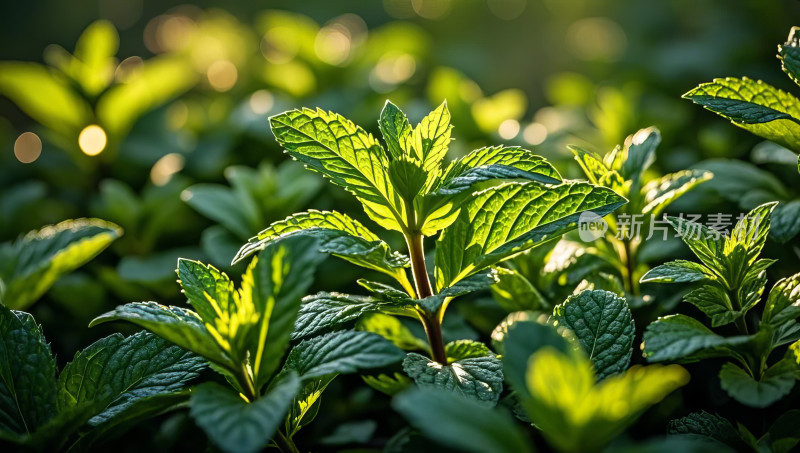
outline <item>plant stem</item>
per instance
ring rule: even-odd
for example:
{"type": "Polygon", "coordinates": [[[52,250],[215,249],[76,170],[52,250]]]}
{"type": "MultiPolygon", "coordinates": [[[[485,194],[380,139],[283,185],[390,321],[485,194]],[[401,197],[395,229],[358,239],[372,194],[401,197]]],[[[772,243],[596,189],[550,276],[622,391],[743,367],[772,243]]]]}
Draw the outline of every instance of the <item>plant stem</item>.
{"type": "Polygon", "coordinates": [[[245,397],[251,402],[255,401],[258,396],[256,392],[253,380],[247,368],[247,366],[243,361],[239,373],[236,373],[237,380],[240,386],[243,389],[245,397]]]}
{"type": "Polygon", "coordinates": [[[299,450],[291,438],[292,437],[287,436],[279,430],[273,440],[276,444],[279,450],[284,453],[299,453],[299,450]]]}
{"type": "Polygon", "coordinates": [[[627,291],[636,297],[638,294],[638,288],[636,288],[636,283],[633,274],[634,274],[635,266],[634,257],[631,245],[631,239],[626,237],[627,238],[623,238],[623,242],[625,253],[625,264],[627,291]]]}
{"type": "MultiPolygon", "coordinates": [[[[745,335],[749,335],[749,333],[746,322],[744,313],[743,315],[735,320],[735,325],[741,334],[745,335]]],[[[738,289],[734,288],[731,292],[731,304],[735,312],[736,311],[740,311],[742,307],[740,302],[738,298],[738,289]]]]}
{"type": "MultiPolygon", "coordinates": [[[[408,234],[406,238],[411,261],[413,275],[416,287],[417,297],[421,299],[432,296],[433,292],[431,284],[428,275],[424,257],[423,236],[420,234],[408,234]]],[[[447,357],[445,351],[441,330],[441,326],[439,313],[426,311],[420,314],[420,319],[424,327],[434,360],[443,365],[447,365],[447,357]]]]}

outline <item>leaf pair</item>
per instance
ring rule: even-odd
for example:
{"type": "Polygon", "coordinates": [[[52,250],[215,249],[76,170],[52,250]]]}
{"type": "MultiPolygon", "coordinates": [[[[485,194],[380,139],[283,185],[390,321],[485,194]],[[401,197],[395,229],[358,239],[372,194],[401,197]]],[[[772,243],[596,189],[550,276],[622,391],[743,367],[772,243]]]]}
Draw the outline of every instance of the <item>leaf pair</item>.
{"type": "Polygon", "coordinates": [[[76,354],[72,361],[56,376],[55,360],[40,328],[29,314],[0,307],[0,434],[15,441],[39,448],[58,449],[80,428],[87,424],[92,427],[76,440],[76,444],[86,447],[100,439],[109,430],[157,414],[186,400],[188,395],[179,391],[206,366],[201,358],[148,333],[139,333],[127,338],[117,334],[101,339],[76,354]]]}
{"type": "Polygon", "coordinates": [[[600,449],[636,420],[638,415],[673,391],[688,382],[688,374],[678,366],[663,366],[633,367],[597,382],[592,362],[568,332],[560,332],[552,326],[532,321],[524,321],[511,324],[504,342],[504,367],[506,376],[531,420],[543,433],[548,442],[561,451],[591,451],[600,449]]]}
{"type": "Polygon", "coordinates": [[[31,232],[12,243],[0,244],[0,303],[11,309],[25,309],[38,300],[61,276],[78,268],[101,252],[122,235],[121,229],[114,224],[96,219],[78,219],[66,221],[31,232]]]}

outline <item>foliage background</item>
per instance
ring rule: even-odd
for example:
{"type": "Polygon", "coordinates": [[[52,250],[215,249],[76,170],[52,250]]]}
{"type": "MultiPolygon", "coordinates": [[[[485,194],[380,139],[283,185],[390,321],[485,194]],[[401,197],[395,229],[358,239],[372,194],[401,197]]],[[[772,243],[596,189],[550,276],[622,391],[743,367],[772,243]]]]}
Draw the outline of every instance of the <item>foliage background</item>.
{"type": "MultiPolygon", "coordinates": [[[[358,211],[342,192],[311,175],[298,180],[296,168],[283,167],[277,180],[270,167],[286,160],[268,131],[265,116],[299,106],[317,106],[339,112],[376,133],[376,114],[387,97],[405,108],[414,121],[446,97],[455,118],[453,156],[487,144],[521,144],[549,158],[566,177],[580,177],[565,144],[571,143],[604,152],[641,127],[656,125],[665,137],[656,162],[663,172],[686,168],[704,159],[721,157],[748,160],[759,139],[679,97],[698,83],[723,75],[756,77],[784,90],[793,89],[773,56],[800,12],[796,1],[654,0],[439,0],[215,2],[146,2],[142,0],[5,1],[0,8],[0,60],[51,62],[57,45],[71,53],[82,31],[97,19],[108,19],[119,32],[119,51],[114,57],[135,70],[154,56],[173,57],[182,69],[159,81],[184,87],[136,119],[130,132],[119,133],[97,157],[82,154],[75,134],[66,140],[1,96],[0,105],[0,241],[12,240],[28,231],[69,218],[92,216],[118,222],[126,235],[92,263],[62,280],[32,309],[62,362],[80,347],[120,326],[86,329],[89,319],[119,304],[143,299],[181,305],[173,271],[177,256],[206,260],[227,269],[232,249],[272,221],[306,208],[334,208],[357,216],[358,211]],[[231,165],[263,169],[238,196],[254,203],[232,214],[225,203],[216,204],[204,197],[220,193],[220,186],[204,192],[193,184],[230,184],[231,165]],[[14,141],[25,131],[35,132],[43,141],[41,156],[25,165],[14,156],[14,141]],[[205,210],[196,211],[185,202],[192,193],[205,210]],[[229,83],[231,65],[235,70],[235,84],[229,83]]],[[[387,408],[387,401],[353,379],[338,381],[326,397],[324,412],[305,435],[325,438],[340,420],[371,420],[387,408]]],[[[184,414],[174,414],[137,428],[118,448],[189,448],[202,437],[184,414]]],[[[741,212],[705,187],[673,205],[674,212],[741,212]]],[[[706,403],[726,404],[721,392],[695,385],[696,394],[673,395],[660,409],[677,415],[706,403]]],[[[349,290],[339,282],[354,280],[354,268],[329,261],[320,272],[314,289],[349,290]]],[[[769,244],[765,256],[782,259],[775,278],[797,272],[797,247],[769,244]]],[[[450,322],[449,333],[463,338],[485,335],[490,322],[466,322],[475,312],[450,322]]],[[[642,435],[660,432],[665,414],[651,414],[639,422],[642,435]]],[[[767,164],[787,187],[798,187],[796,169],[767,164]]],[[[765,415],[756,410],[741,410],[739,419],[760,433],[765,415]]],[[[395,418],[379,423],[376,439],[388,437],[402,422],[395,418]]],[[[125,64],[113,74],[118,83],[125,83],[125,64]]],[[[344,443],[359,431],[357,425],[344,433],[344,443]]],[[[691,369],[695,382],[705,377],[691,369]]],[[[249,174],[239,169],[240,182],[249,174]]]]}

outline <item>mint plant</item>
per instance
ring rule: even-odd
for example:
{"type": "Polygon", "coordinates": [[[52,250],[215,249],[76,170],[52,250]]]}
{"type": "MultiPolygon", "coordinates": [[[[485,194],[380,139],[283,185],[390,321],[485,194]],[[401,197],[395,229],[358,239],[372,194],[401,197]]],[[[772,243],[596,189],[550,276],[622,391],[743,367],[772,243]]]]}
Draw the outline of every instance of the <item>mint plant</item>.
{"type": "Polygon", "coordinates": [[[677,283],[699,283],[683,298],[710,318],[712,329],[733,323],[738,331],[738,336],[721,336],[696,319],[683,314],[665,316],[649,325],[644,334],[643,350],[648,362],[667,361],[685,363],[716,357],[728,358],[719,373],[721,387],[732,397],[744,405],[765,408],[790,392],[800,370],[794,345],[774,360],[776,349],[800,339],[800,273],[780,280],[769,291],[760,320],[756,323],[747,315],[762,299],[767,280],[766,271],[776,260],[759,258],[769,232],[770,216],[777,203],[768,203],[758,207],[742,218],[728,236],[697,223],[678,218],[668,220],[701,263],[678,260],[653,268],[642,278],[642,282],[677,283]]]}
{"type": "MultiPolygon", "coordinates": [[[[793,95],[763,82],[745,77],[739,78],[728,77],[715,79],[711,82],[702,84],[682,96],[729,120],[735,125],[766,139],[786,147],[796,153],[800,153],[800,100],[793,95]]],[[[776,210],[775,222],[779,228],[775,233],[781,242],[786,242],[800,232],[800,222],[796,221],[800,210],[800,200],[792,199],[787,191],[782,189],[779,180],[776,191],[774,186],[766,190],[775,194],[777,200],[785,202],[776,210]]],[[[778,57],[781,61],[783,71],[796,83],[800,85],[800,27],[793,27],[786,42],[778,47],[778,57]]],[[[756,187],[762,178],[749,176],[743,181],[740,175],[735,182],[756,187]]],[[[723,161],[713,163],[733,172],[741,173],[742,169],[737,165],[732,168],[723,161]]],[[[800,155],[795,158],[798,171],[800,172],[800,155]]],[[[752,174],[759,172],[754,169],[747,172],[752,174]]]]}
{"type": "Polygon", "coordinates": [[[743,451],[747,450],[780,453],[792,451],[800,441],[796,428],[800,419],[800,410],[789,410],[777,418],[761,437],[756,438],[751,431],[741,424],[734,425],[728,420],[718,415],[704,411],[693,413],[679,419],[671,420],[669,428],[670,438],[702,439],[720,449],[732,449],[732,451],[743,451]]]}
{"type": "Polygon", "coordinates": [[[378,122],[387,148],[370,134],[338,114],[312,109],[293,110],[269,118],[274,136],[291,156],[356,196],[368,217],[383,228],[401,233],[405,240],[408,256],[391,250],[387,243],[361,223],[342,213],[331,211],[310,211],[296,214],[269,226],[240,250],[234,263],[266,246],[292,236],[310,236],[319,240],[319,250],[392,278],[398,286],[362,279],[357,282],[370,293],[368,297],[322,292],[303,301],[294,338],[305,338],[352,323],[364,314],[376,312],[419,319],[426,332],[431,358],[412,352],[405,357],[404,371],[419,384],[459,391],[488,404],[495,404],[502,388],[501,363],[487,347],[474,341],[468,345],[445,345],[440,327],[447,307],[455,297],[489,287],[495,280],[489,267],[574,229],[581,213],[591,211],[602,217],[625,203],[625,199],[609,189],[582,182],[564,181],[545,159],[521,148],[496,146],[479,149],[445,166],[444,161],[451,138],[450,114],[444,102],[413,128],[400,108],[387,101],[378,122]],[[428,269],[423,239],[437,234],[432,276],[428,269]],[[411,267],[410,280],[406,268],[411,267]]]}
{"type": "Polygon", "coordinates": [[[201,358],[151,334],[143,332],[127,337],[117,333],[101,339],[81,351],[59,372],[41,328],[30,314],[0,306],[0,439],[34,450],[47,451],[80,451],[97,443],[113,430],[118,430],[181,404],[188,400],[187,382],[195,378],[207,366],[201,358]]]}
{"type": "Polygon", "coordinates": [[[283,451],[297,451],[291,437],[314,416],[307,410],[316,403],[325,387],[337,374],[383,366],[402,360],[402,354],[391,342],[369,332],[335,332],[301,342],[290,349],[289,344],[302,297],[311,283],[317,265],[324,255],[318,252],[316,240],[308,237],[298,237],[267,246],[251,262],[242,278],[241,286],[237,290],[229,277],[212,266],[189,260],[180,260],[178,266],[179,282],[193,310],[147,302],[125,304],[95,319],[91,325],[118,320],[129,321],[206,359],[212,368],[228,380],[228,387],[212,382],[203,383],[193,391],[190,401],[190,413],[197,423],[224,452],[257,452],[271,441],[283,451]],[[277,431],[282,422],[285,429],[277,431]]]}
{"type": "Polygon", "coordinates": [[[77,219],[66,221],[31,232],[12,243],[0,243],[0,303],[8,308],[18,310],[26,309],[40,298],[61,276],[78,268],[100,253],[122,234],[122,230],[114,224],[97,219],[77,219]]]}

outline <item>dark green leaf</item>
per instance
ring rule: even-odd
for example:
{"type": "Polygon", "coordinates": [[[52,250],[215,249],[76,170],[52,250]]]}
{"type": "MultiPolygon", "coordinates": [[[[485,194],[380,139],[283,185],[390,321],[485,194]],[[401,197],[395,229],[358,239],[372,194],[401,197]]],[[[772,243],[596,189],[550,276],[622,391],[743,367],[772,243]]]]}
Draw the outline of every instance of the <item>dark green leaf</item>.
{"type": "Polygon", "coordinates": [[[770,229],[773,239],[781,243],[786,243],[794,237],[800,232],[800,200],[794,200],[787,203],[780,203],[772,214],[771,226],[770,229]]]}
{"type": "Polygon", "coordinates": [[[723,337],[714,333],[698,321],[685,315],[678,314],[662,317],[648,325],[643,337],[644,343],[644,353],[648,361],[652,362],[665,361],[675,361],[686,363],[709,357],[735,356],[735,352],[730,347],[745,344],[751,339],[747,336],[723,337]]]}
{"type": "Polygon", "coordinates": [[[310,337],[329,330],[335,330],[354,322],[363,315],[378,310],[379,301],[369,297],[322,292],[303,299],[292,335],[292,339],[300,339],[310,337]]]}
{"type": "Polygon", "coordinates": [[[488,406],[495,406],[503,389],[503,379],[502,362],[493,356],[474,358],[469,358],[443,365],[419,354],[409,353],[403,362],[404,371],[421,387],[445,390],[481,403],[488,406]]]}
{"type": "Polygon", "coordinates": [[[594,365],[597,378],[602,379],[626,370],[630,363],[634,333],[634,323],[626,299],[608,291],[596,290],[594,291],[585,291],[569,297],[563,304],[555,307],[553,313],[559,323],[564,325],[574,332],[576,337],[594,365]]]}
{"type": "Polygon", "coordinates": [[[715,279],[715,277],[709,269],[700,264],[683,260],[675,260],[656,267],[651,269],[641,278],[640,282],[643,283],[651,282],[656,283],[684,283],[715,279]]]}
{"type": "Polygon", "coordinates": [[[784,44],[779,46],[779,57],[781,61],[783,71],[796,83],[800,85],[800,35],[798,27],[792,27],[791,31],[787,40],[784,44]]]}
{"type": "Polygon", "coordinates": [[[780,325],[787,321],[800,317],[800,272],[790,277],[782,279],[775,283],[770,292],[764,310],[762,317],[762,322],[766,322],[776,326],[780,325]]]}
{"type": "Polygon", "coordinates": [[[729,298],[727,292],[715,285],[705,285],[690,292],[683,297],[685,301],[694,305],[708,316],[712,322],[712,327],[716,327],[729,324],[742,315],[741,311],[733,311],[731,307],[729,298]]]}
{"type": "Polygon", "coordinates": [[[765,408],[789,393],[794,385],[797,365],[790,360],[784,359],[767,369],[759,380],[755,379],[740,367],[730,362],[724,364],[719,374],[721,386],[729,395],[741,403],[752,407],[765,408]]]}
{"type": "Polygon", "coordinates": [[[536,310],[541,308],[546,305],[546,302],[538,290],[526,278],[516,271],[496,266],[495,270],[497,274],[498,281],[491,288],[492,294],[494,298],[502,308],[509,312],[528,310],[536,310]]]}
{"type": "Polygon", "coordinates": [[[292,349],[284,366],[284,370],[295,370],[303,381],[320,377],[334,373],[344,374],[353,373],[360,370],[382,367],[403,359],[403,353],[394,344],[378,335],[368,332],[345,331],[347,332],[335,332],[303,341],[292,349]]]}
{"type": "Polygon", "coordinates": [[[198,386],[192,394],[190,414],[209,437],[222,451],[233,453],[256,453],[265,447],[288,411],[295,395],[300,390],[300,381],[294,373],[289,373],[265,395],[252,402],[248,402],[234,391],[215,383],[206,383],[198,386]]]}
{"type": "Polygon", "coordinates": [[[403,414],[412,425],[423,432],[426,436],[446,446],[477,453],[494,451],[498,452],[502,451],[522,453],[532,451],[532,447],[524,434],[514,422],[513,418],[503,408],[491,409],[473,401],[433,389],[413,389],[398,395],[393,401],[394,409],[403,414]]]}
{"type": "Polygon", "coordinates": [[[687,192],[691,190],[696,186],[713,178],[713,173],[701,170],[684,170],[678,172],[669,174],[659,178],[652,180],[645,184],[641,191],[644,199],[644,205],[642,213],[658,217],[664,209],[677,199],[687,192]]]}
{"type": "Polygon", "coordinates": [[[676,435],[691,438],[711,438],[738,451],[746,450],[746,446],[739,435],[735,427],[726,419],[715,414],[703,411],[693,413],[681,418],[669,421],[669,435],[676,435]]]}

